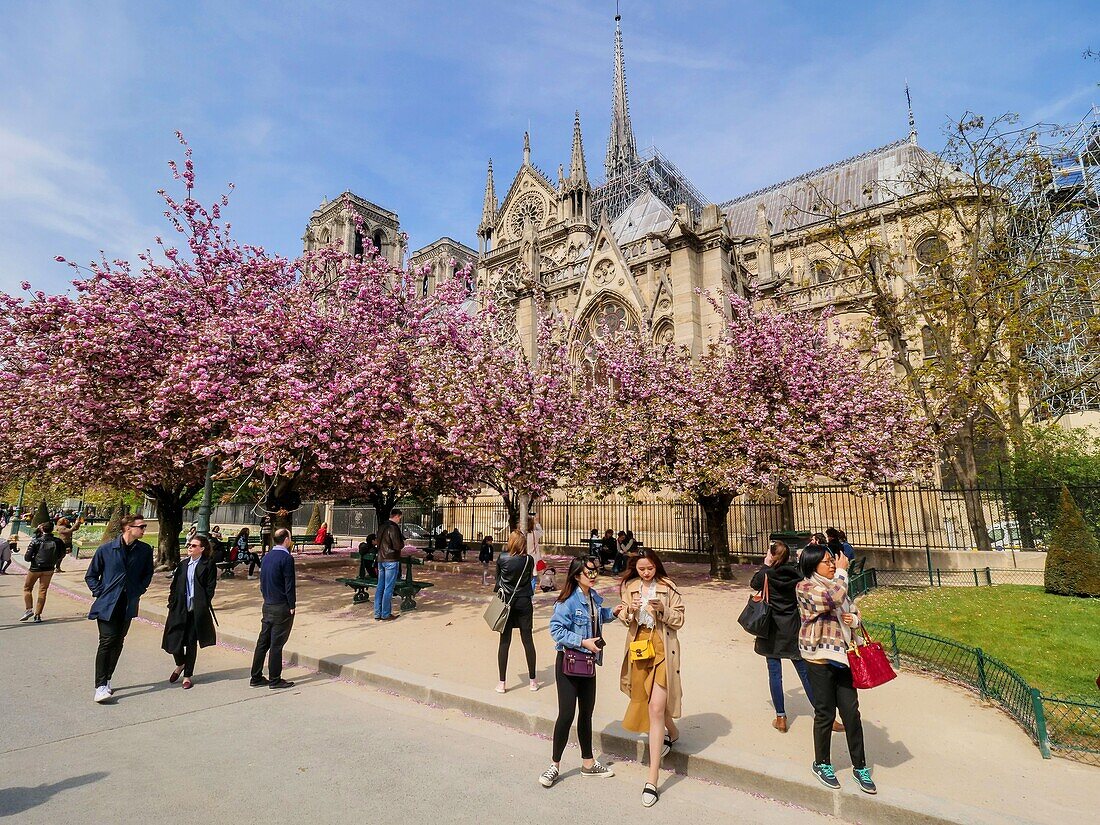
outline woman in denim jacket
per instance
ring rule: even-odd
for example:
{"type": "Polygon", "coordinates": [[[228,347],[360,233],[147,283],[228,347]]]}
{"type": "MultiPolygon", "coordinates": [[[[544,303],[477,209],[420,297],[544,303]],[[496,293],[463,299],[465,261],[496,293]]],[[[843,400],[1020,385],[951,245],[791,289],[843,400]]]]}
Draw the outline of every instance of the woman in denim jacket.
{"type": "Polygon", "coordinates": [[[612,770],[594,759],[592,748],[592,721],[596,692],[596,677],[571,676],[563,672],[564,650],[571,649],[593,654],[597,665],[602,665],[602,623],[618,616],[623,607],[620,603],[614,610],[602,606],[602,599],[593,587],[599,575],[598,560],[590,558],[576,558],[571,562],[565,583],[557,599],[549,626],[557,651],[555,674],[559,709],[554,731],[552,764],[538,779],[545,788],[551,787],[559,777],[560,762],[578,706],[577,732],[582,758],[581,776],[609,777],[614,775],[612,770]]]}

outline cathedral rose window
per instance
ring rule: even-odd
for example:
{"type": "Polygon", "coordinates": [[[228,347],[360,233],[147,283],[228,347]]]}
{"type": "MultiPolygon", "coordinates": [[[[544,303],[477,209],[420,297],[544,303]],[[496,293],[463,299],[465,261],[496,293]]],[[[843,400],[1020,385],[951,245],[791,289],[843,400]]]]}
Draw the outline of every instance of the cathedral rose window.
{"type": "Polygon", "coordinates": [[[518,201],[511,211],[510,226],[514,235],[518,236],[522,234],[524,225],[528,220],[537,230],[546,218],[546,209],[542,199],[534,193],[528,193],[518,201]]]}

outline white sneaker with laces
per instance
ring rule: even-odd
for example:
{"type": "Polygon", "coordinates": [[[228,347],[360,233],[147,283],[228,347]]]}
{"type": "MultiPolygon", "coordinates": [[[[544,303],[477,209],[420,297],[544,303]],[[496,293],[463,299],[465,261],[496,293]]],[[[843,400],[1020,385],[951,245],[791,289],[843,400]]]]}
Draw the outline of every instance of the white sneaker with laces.
{"type": "Polygon", "coordinates": [[[32,610],[26,610],[25,612],[19,620],[21,622],[27,621],[28,619],[32,618],[34,614],[32,610]]]}
{"type": "Polygon", "coordinates": [[[557,766],[552,764],[545,772],[540,775],[539,781],[542,786],[549,789],[555,783],[559,776],[559,770],[557,766]]]}
{"type": "Polygon", "coordinates": [[[94,699],[95,703],[103,703],[109,700],[111,696],[111,694],[107,686],[106,685],[96,688],[94,699]]]}

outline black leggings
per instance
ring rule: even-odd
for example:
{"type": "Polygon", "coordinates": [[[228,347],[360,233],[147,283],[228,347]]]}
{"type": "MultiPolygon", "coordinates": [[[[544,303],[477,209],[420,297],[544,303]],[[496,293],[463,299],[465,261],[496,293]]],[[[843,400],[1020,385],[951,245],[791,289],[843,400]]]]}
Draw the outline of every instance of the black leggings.
{"type": "Polygon", "coordinates": [[[563,673],[563,665],[564,653],[559,651],[555,662],[555,677],[558,699],[558,716],[555,724],[553,742],[553,762],[560,762],[578,706],[580,711],[577,721],[577,734],[583,760],[592,759],[592,719],[596,696],[596,679],[592,677],[574,677],[563,673]]]}
{"type": "Polygon", "coordinates": [[[815,763],[831,763],[831,748],[832,726],[838,710],[845,727],[845,733],[853,768],[866,768],[863,731],[858,703],[858,693],[852,682],[851,669],[811,663],[806,666],[813,691],[813,703],[815,711],[814,733],[815,763]]]}
{"type": "Polygon", "coordinates": [[[512,607],[507,624],[500,635],[498,650],[498,668],[500,681],[506,681],[506,672],[510,646],[514,628],[518,628],[526,656],[526,660],[530,679],[534,680],[536,676],[536,652],[532,636],[533,616],[533,604],[528,600],[516,602],[512,607]]]}

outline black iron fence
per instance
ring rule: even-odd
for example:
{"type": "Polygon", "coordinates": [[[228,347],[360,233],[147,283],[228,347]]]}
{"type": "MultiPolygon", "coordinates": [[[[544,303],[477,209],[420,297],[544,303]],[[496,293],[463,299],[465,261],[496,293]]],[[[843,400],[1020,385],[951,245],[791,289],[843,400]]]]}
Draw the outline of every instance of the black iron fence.
{"type": "Polygon", "coordinates": [[[981,650],[941,637],[900,627],[895,624],[867,623],[867,627],[883,644],[897,667],[903,666],[934,674],[977,691],[983,699],[997,704],[1029,733],[1046,759],[1053,754],[1100,766],[1100,704],[1075,697],[1046,696],[1031,686],[1012,668],[981,650]]]}
{"type": "MultiPolygon", "coordinates": [[[[770,533],[781,530],[818,531],[830,526],[842,527],[857,550],[969,551],[977,548],[967,515],[963,492],[927,485],[886,485],[873,493],[863,493],[844,485],[795,486],[786,497],[738,498],[731,505],[726,524],[733,556],[759,558],[766,552],[770,533]]],[[[548,499],[537,504],[547,544],[564,548],[580,548],[593,530],[632,531],[644,545],[668,553],[699,553],[708,551],[705,512],[695,501],[630,501],[623,499],[579,500],[548,499]]],[[[1055,518],[1060,488],[1000,488],[973,490],[995,550],[1043,550],[1055,518]]],[[[406,522],[427,531],[458,528],[470,542],[487,533],[499,541],[507,534],[508,518],[503,502],[496,498],[482,497],[465,502],[442,499],[433,506],[402,502],[406,522]]],[[[368,505],[348,505],[329,509],[330,526],[338,536],[366,535],[377,530],[375,511],[368,505]]],[[[256,525],[262,509],[248,503],[215,506],[211,522],[226,525],[256,525]]],[[[1075,486],[1072,491],[1087,520],[1100,533],[1100,486],[1075,486]]],[[[306,501],[295,515],[295,524],[305,524],[314,503],[306,501]]],[[[196,512],[188,509],[184,520],[195,520],[196,512]]]]}

